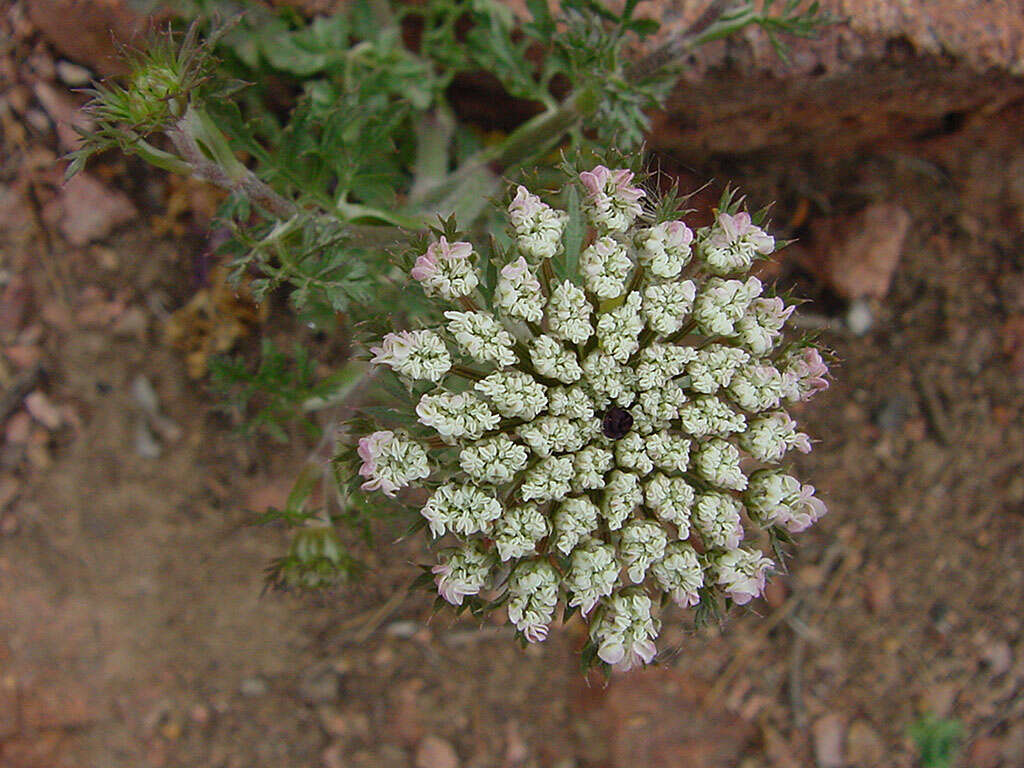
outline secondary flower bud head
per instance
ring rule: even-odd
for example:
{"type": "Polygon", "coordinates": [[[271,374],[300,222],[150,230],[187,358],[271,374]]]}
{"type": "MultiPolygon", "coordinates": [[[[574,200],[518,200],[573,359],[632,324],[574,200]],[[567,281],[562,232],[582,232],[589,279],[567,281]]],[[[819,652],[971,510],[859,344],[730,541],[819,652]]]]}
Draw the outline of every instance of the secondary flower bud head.
{"type": "Polygon", "coordinates": [[[828,511],[824,502],[814,496],[815,490],[813,486],[801,484],[798,479],[779,471],[769,470],[759,470],[751,475],[749,484],[744,496],[744,502],[752,517],[764,525],[781,525],[792,533],[802,532],[819,519],[828,511]]]}
{"type": "Polygon", "coordinates": [[[521,258],[503,267],[499,275],[495,298],[497,306],[509,317],[536,323],[540,321],[543,315],[544,301],[540,283],[534,275],[525,259],[521,258]]]}
{"type": "Polygon", "coordinates": [[[533,560],[520,563],[511,574],[508,587],[510,596],[508,607],[509,619],[529,642],[541,642],[547,637],[549,624],[552,620],[559,596],[560,575],[551,564],[540,560],[533,560]]]}
{"type": "Polygon", "coordinates": [[[472,245],[467,242],[448,243],[445,237],[441,236],[438,241],[429,246],[425,254],[419,256],[410,274],[416,280],[420,282],[428,295],[438,297],[450,301],[456,298],[468,296],[475,290],[479,281],[474,261],[474,253],[472,245]]]}
{"type": "Polygon", "coordinates": [[[639,263],[657,277],[668,279],[676,278],[692,257],[691,244],[694,233],[681,221],[668,221],[640,232],[637,237],[639,263]]]}
{"type": "Polygon", "coordinates": [[[774,566],[773,562],[759,552],[740,548],[728,551],[717,556],[714,561],[713,568],[717,583],[730,598],[738,605],[745,605],[763,592],[768,571],[774,566]]]}
{"type": "Polygon", "coordinates": [[[627,230],[636,218],[644,212],[640,200],[647,196],[643,190],[632,185],[633,172],[625,169],[612,170],[600,165],[591,170],[581,173],[580,178],[586,191],[585,204],[591,223],[595,226],[606,231],[623,232],[627,230]]]}
{"type": "Polygon", "coordinates": [[[602,299],[613,299],[619,297],[625,289],[627,277],[633,266],[626,247],[609,235],[599,238],[584,250],[580,258],[580,265],[585,285],[590,292],[602,299]]]}
{"type": "Polygon", "coordinates": [[[598,656],[608,664],[619,666],[624,671],[648,664],[653,660],[657,652],[654,640],[660,628],[658,623],[651,616],[651,599],[642,592],[624,590],[609,599],[591,625],[591,639],[598,647],[598,656]]]}
{"type": "Polygon", "coordinates": [[[391,431],[378,431],[359,440],[357,452],[362,464],[358,474],[369,479],[361,485],[363,490],[381,490],[386,496],[394,497],[397,491],[414,480],[426,478],[430,475],[426,452],[420,445],[391,431]]]}
{"type": "Polygon", "coordinates": [[[508,208],[509,220],[515,235],[518,248],[529,260],[534,261],[553,257],[561,251],[563,235],[569,214],[553,209],[520,185],[513,200],[508,208]]]}
{"type": "Polygon", "coordinates": [[[763,293],[760,280],[741,274],[771,241],[740,211],[720,212],[714,226],[696,236],[679,220],[639,226],[645,197],[628,172],[598,167],[580,176],[586,220],[571,223],[585,237],[576,254],[562,253],[566,216],[520,186],[507,212],[515,243],[511,257],[492,253],[480,280],[455,308],[445,303],[458,292],[455,262],[476,272],[470,250],[439,242],[418,277],[437,299],[445,323],[437,329],[388,334],[372,352],[384,375],[403,378],[390,392],[409,393],[405,410],[388,412],[384,426],[406,422],[423,443],[384,428],[358,441],[365,489],[390,494],[436,471],[419,498],[419,513],[446,553],[433,573],[440,598],[457,605],[468,601],[475,614],[504,604],[519,636],[532,643],[545,639],[557,610],[578,611],[590,628],[585,657],[625,668],[652,662],[659,625],[655,612],[669,600],[686,609],[707,601],[710,615],[725,596],[742,605],[761,594],[772,562],[753,549],[741,549],[749,525],[773,535],[804,530],[826,511],[811,487],[773,468],[790,450],[809,451],[812,445],[781,404],[806,399],[827,386],[825,364],[813,346],[785,346],[784,329],[794,309],[763,293]]]}
{"type": "Polygon", "coordinates": [[[489,581],[495,562],[493,555],[486,551],[478,542],[470,542],[451,553],[447,561],[432,568],[439,594],[445,600],[454,605],[462,605],[464,597],[478,594],[489,581]]]}
{"type": "Polygon", "coordinates": [[[820,351],[813,347],[807,347],[801,350],[793,352],[787,355],[782,362],[783,392],[786,399],[791,402],[808,400],[820,391],[826,390],[830,386],[827,379],[828,367],[822,359],[820,351]]]}
{"type": "Polygon", "coordinates": [[[699,590],[704,586],[704,577],[703,570],[697,554],[693,547],[685,542],[673,542],[667,546],[664,557],[652,566],[652,574],[661,588],[679,607],[686,608],[696,605],[700,600],[699,590]]]}
{"type": "Polygon", "coordinates": [[[748,271],[757,257],[771,254],[775,247],[774,238],[752,223],[749,213],[741,212],[734,215],[719,212],[714,224],[701,240],[699,248],[700,255],[709,271],[722,276],[748,271]]]}
{"type": "Polygon", "coordinates": [[[443,339],[433,331],[425,330],[417,330],[386,334],[380,347],[371,347],[370,351],[374,356],[371,363],[387,365],[398,373],[413,379],[423,379],[437,383],[442,380],[451,368],[452,360],[443,339]]]}

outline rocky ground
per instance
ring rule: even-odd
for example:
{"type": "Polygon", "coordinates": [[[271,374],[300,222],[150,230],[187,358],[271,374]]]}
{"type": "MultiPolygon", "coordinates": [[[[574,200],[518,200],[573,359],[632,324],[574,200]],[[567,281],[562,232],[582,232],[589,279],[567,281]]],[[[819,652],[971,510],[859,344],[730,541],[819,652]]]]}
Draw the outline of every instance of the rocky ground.
{"type": "MultiPolygon", "coordinates": [[[[69,147],[76,95],[97,64],[54,46],[18,1],[8,4],[0,36],[13,42],[0,53],[0,421],[0,764],[13,768],[211,766],[653,768],[675,766],[869,767],[919,765],[907,730],[926,713],[963,725],[959,765],[983,768],[1024,766],[1024,644],[1019,606],[1024,604],[1024,261],[1019,240],[1024,224],[1024,101],[1004,98],[929,133],[894,121],[845,147],[804,137],[801,151],[728,151],[729,136],[704,155],[665,131],[653,143],[661,164],[695,186],[710,175],[736,181],[757,201],[775,200],[780,231],[800,238],[765,275],[814,298],[801,315],[839,354],[835,386],[799,414],[820,444],[798,467],[830,503],[830,514],[802,538],[789,574],[776,579],[765,598],[716,629],[692,633],[680,617],[666,623],[665,642],[679,649],[659,668],[600,681],[583,679],[573,666],[582,628],[572,623],[524,653],[504,628],[432,615],[427,595],[405,591],[424,552],[416,539],[391,545],[396,533],[383,528],[376,566],[361,585],[314,600],[262,592],[261,570],[284,546],[282,532],[249,526],[247,511],[279,502],[310,446],[297,435],[289,447],[238,439],[189,370],[219,343],[253,344],[262,315],[211,284],[204,223],[215,201],[201,189],[111,157],[66,188],[56,158],[69,147]],[[190,356],[164,342],[172,313],[190,303],[190,356]]],[[[997,84],[1010,76],[1008,55],[991,76],[997,84]]]]}

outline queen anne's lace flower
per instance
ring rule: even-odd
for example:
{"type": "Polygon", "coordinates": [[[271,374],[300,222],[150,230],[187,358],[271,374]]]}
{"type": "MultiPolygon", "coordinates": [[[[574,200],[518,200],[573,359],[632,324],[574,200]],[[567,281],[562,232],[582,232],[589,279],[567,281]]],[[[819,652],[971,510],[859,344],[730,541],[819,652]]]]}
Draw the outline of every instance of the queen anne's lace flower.
{"type": "Polygon", "coordinates": [[[484,312],[462,312],[450,311],[444,314],[449,321],[447,328],[461,349],[475,361],[482,363],[492,363],[503,366],[512,365],[517,360],[513,350],[514,338],[500,323],[496,318],[484,312]]]}
{"type": "Polygon", "coordinates": [[[642,592],[631,590],[618,593],[609,599],[591,625],[591,638],[598,648],[597,654],[606,663],[620,666],[623,671],[651,663],[657,651],[654,640],[660,628],[658,622],[651,617],[651,599],[642,592]]]}
{"type": "Polygon", "coordinates": [[[516,195],[508,209],[509,219],[515,234],[518,248],[533,261],[552,257],[561,251],[563,233],[569,216],[564,212],[554,210],[522,186],[518,186],[516,195]]]}
{"type": "Polygon", "coordinates": [[[744,605],[760,595],[764,589],[767,572],[773,565],[771,560],[758,551],[737,548],[720,554],[714,559],[713,568],[717,578],[717,582],[728,596],[738,605],[744,605]]]}
{"type": "Polygon", "coordinates": [[[442,380],[451,368],[452,360],[443,339],[435,332],[427,330],[417,330],[386,334],[380,347],[371,347],[370,352],[375,356],[371,359],[371,363],[387,365],[398,373],[411,378],[428,380],[436,383],[442,380]]]}
{"type": "Polygon", "coordinates": [[[681,221],[669,221],[641,231],[637,236],[639,264],[650,270],[655,277],[670,279],[676,278],[691,258],[691,243],[693,239],[693,232],[681,221]]]}
{"type": "Polygon", "coordinates": [[[543,641],[548,633],[548,625],[552,619],[557,604],[559,593],[560,575],[550,563],[535,560],[521,562],[513,571],[508,581],[510,597],[508,607],[509,619],[530,643],[543,641]]]}
{"type": "Polygon", "coordinates": [[[751,277],[745,282],[715,278],[709,279],[695,300],[693,314],[700,330],[710,336],[732,336],[736,331],[736,325],[744,316],[752,301],[760,295],[762,288],[760,281],[755,277],[751,277]]]}
{"type": "Polygon", "coordinates": [[[704,585],[703,569],[697,554],[693,547],[685,542],[674,542],[667,545],[664,557],[652,566],[652,574],[660,587],[678,605],[683,608],[691,607],[700,601],[699,591],[704,585]]]}
{"type": "Polygon", "coordinates": [[[470,541],[450,554],[447,562],[433,566],[432,571],[435,575],[435,582],[441,597],[453,605],[462,605],[465,596],[478,594],[488,582],[495,564],[494,555],[484,549],[480,542],[470,541]]]}
{"type": "Polygon", "coordinates": [[[669,336],[681,330],[692,309],[696,294],[696,285],[690,280],[650,285],[643,290],[643,315],[650,329],[660,336],[669,336]]]}
{"type": "Polygon", "coordinates": [[[629,257],[626,246],[611,236],[602,236],[584,250],[580,258],[580,265],[584,281],[587,289],[601,299],[613,299],[619,297],[625,289],[627,277],[633,265],[629,257]]]}
{"type": "Polygon", "coordinates": [[[492,496],[471,485],[460,485],[449,483],[438,488],[423,507],[421,513],[428,523],[434,536],[439,537],[450,531],[465,536],[486,531],[490,528],[490,523],[502,516],[501,504],[492,496]]]}
{"type": "Polygon", "coordinates": [[[428,477],[430,473],[426,452],[419,444],[391,431],[377,431],[359,440],[358,455],[363,462],[358,474],[369,479],[361,485],[363,490],[380,490],[387,495],[393,497],[399,489],[407,485],[414,480],[428,477]]]}
{"type": "Polygon", "coordinates": [[[748,271],[756,257],[768,255],[774,251],[774,238],[752,223],[749,213],[741,212],[734,215],[726,213],[718,213],[715,223],[703,236],[698,249],[706,266],[714,274],[725,275],[748,271]]]}
{"type": "Polygon", "coordinates": [[[439,241],[429,246],[425,254],[419,257],[411,272],[411,276],[422,284],[425,291],[431,296],[437,296],[448,301],[471,294],[478,285],[479,278],[473,263],[474,252],[471,244],[466,242],[448,243],[445,237],[441,236],[439,241]]]}
{"type": "Polygon", "coordinates": [[[796,478],[779,471],[764,469],[753,473],[744,496],[745,505],[753,518],[764,525],[778,524],[783,526],[792,533],[798,533],[805,530],[828,511],[824,502],[814,496],[815,488],[810,485],[804,485],[796,478]]]}
{"type": "Polygon", "coordinates": [[[580,179],[586,190],[585,204],[590,220],[595,226],[609,231],[624,232],[643,211],[640,200],[647,195],[643,190],[632,185],[633,173],[626,169],[612,170],[600,165],[590,171],[580,173],[580,179]]]}
{"type": "Polygon", "coordinates": [[[483,282],[469,244],[437,242],[417,265],[415,277],[439,300],[458,299],[458,312],[442,306],[446,322],[440,329],[388,333],[372,358],[401,376],[412,392],[421,441],[384,429],[358,440],[363,489],[392,495],[428,476],[430,492],[420,510],[433,535],[458,543],[433,570],[439,594],[449,602],[484,607],[504,594],[510,620],[526,641],[543,641],[560,602],[581,612],[590,625],[590,654],[624,668],[652,661],[659,624],[651,611],[666,598],[685,608],[724,597],[742,605],[761,593],[772,561],[751,549],[741,549],[745,521],[770,530],[802,531],[825,513],[811,486],[766,465],[777,464],[790,449],[810,451],[810,439],[780,407],[827,388],[827,370],[816,348],[784,343],[782,330],[793,310],[777,298],[763,297],[759,279],[741,276],[756,256],[770,252],[773,242],[741,212],[719,212],[714,226],[694,236],[681,221],[660,221],[635,227],[645,197],[628,172],[599,167],[582,175],[586,236],[576,274],[566,274],[566,263],[545,263],[563,252],[567,216],[519,186],[508,212],[515,243],[484,303],[493,313],[478,307],[476,290],[483,282]],[[687,266],[694,253],[698,269],[687,266]]]}
{"type": "Polygon", "coordinates": [[[543,313],[544,301],[540,283],[531,271],[525,259],[521,258],[503,267],[499,275],[495,296],[496,304],[507,316],[535,323],[540,321],[543,313]]]}

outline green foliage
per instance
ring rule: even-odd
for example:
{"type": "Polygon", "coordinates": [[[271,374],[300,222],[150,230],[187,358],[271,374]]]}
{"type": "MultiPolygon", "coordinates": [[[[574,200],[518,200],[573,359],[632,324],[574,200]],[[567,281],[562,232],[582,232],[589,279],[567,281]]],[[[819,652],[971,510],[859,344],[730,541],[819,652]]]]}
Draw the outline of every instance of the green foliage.
{"type": "Polygon", "coordinates": [[[330,390],[331,380],[317,382],[316,365],[305,348],[297,344],[290,355],[280,350],[268,339],[264,339],[261,348],[261,356],[256,370],[252,370],[243,357],[216,357],[211,360],[211,384],[218,397],[218,405],[239,419],[241,432],[247,436],[262,431],[280,443],[288,442],[289,436],[282,425],[299,422],[311,436],[318,432],[318,427],[308,418],[303,409],[303,403],[330,390]]]}
{"type": "Polygon", "coordinates": [[[914,742],[918,753],[918,760],[921,768],[951,768],[956,758],[963,735],[963,726],[959,721],[927,714],[911,725],[909,729],[909,734],[914,742]]]}
{"type": "MultiPolygon", "coordinates": [[[[596,0],[561,0],[555,12],[547,0],[526,0],[526,18],[517,18],[500,0],[350,0],[335,15],[310,17],[250,0],[188,0],[170,5],[183,31],[154,40],[148,49],[130,57],[131,73],[124,83],[96,84],[87,108],[95,124],[71,158],[70,175],[98,152],[116,148],[167,170],[200,178],[229,192],[217,223],[234,234],[224,250],[236,279],[247,276],[257,301],[282,291],[303,321],[325,329],[372,330],[399,311],[405,324],[417,328],[438,321],[419,292],[407,290],[408,267],[426,245],[411,235],[441,220],[440,231],[454,238],[454,215],[467,229],[459,235],[500,256],[508,235],[489,226],[489,206],[508,182],[550,170],[559,155],[606,158],[613,147],[639,171],[648,112],[663,105],[690,50],[753,25],[762,27],[782,54],[781,34],[807,36],[829,20],[814,3],[786,0],[745,3],[634,63],[627,54],[631,46],[658,31],[658,21],[637,16],[641,0],[626,0],[618,10],[596,0]],[[460,123],[448,97],[458,76],[483,72],[493,75],[510,97],[532,103],[538,113],[506,135],[487,136],[476,126],[460,123]]],[[[285,509],[267,511],[260,520],[298,526],[294,545],[267,573],[274,586],[306,588],[338,583],[359,569],[332,531],[340,523],[367,536],[369,519],[388,511],[365,500],[351,455],[302,475],[285,509]],[[306,508],[315,483],[329,480],[338,493],[316,510],[306,508]]],[[[353,362],[321,381],[307,349],[298,345],[289,355],[264,342],[258,364],[232,357],[213,361],[213,386],[224,407],[239,416],[245,431],[287,441],[286,424],[298,422],[313,436],[318,431],[308,413],[340,400],[365,372],[365,364],[353,362]]],[[[578,194],[573,188],[560,203],[569,214],[563,253],[552,266],[559,278],[574,275],[585,234],[578,194]]],[[[386,420],[394,400],[416,395],[384,374],[367,409],[386,420]]],[[[493,288],[498,265],[492,258],[483,269],[484,288],[493,288]]],[[[727,196],[723,210],[742,203],[727,196]]],[[[422,425],[396,424],[413,432],[422,425]]]]}

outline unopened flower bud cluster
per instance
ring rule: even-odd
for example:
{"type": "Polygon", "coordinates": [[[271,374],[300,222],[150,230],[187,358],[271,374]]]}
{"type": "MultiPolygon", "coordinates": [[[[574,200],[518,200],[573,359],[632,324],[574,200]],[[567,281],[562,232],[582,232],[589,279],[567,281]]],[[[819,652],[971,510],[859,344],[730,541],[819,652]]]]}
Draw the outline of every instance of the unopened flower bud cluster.
{"type": "Polygon", "coordinates": [[[782,330],[793,310],[748,273],[756,260],[774,252],[774,240],[743,211],[717,211],[714,224],[694,233],[682,220],[655,221],[630,171],[598,167],[579,175],[586,231],[577,274],[560,280],[548,261],[561,256],[569,217],[520,185],[507,211],[515,249],[497,269],[492,295],[482,296],[481,257],[470,243],[438,238],[417,261],[410,276],[443,305],[443,326],[389,334],[373,350],[373,361],[420,385],[415,418],[434,435],[428,441],[385,428],[361,438],[358,447],[365,490],[392,495],[421,481],[431,493],[419,512],[444,550],[432,573],[441,598],[458,606],[469,596],[505,595],[509,620],[528,642],[544,641],[561,604],[584,615],[598,658],[623,669],[652,662],[660,623],[655,611],[664,596],[685,609],[722,595],[741,605],[760,595],[774,563],[748,542],[757,526],[801,532],[826,512],[812,488],[777,467],[791,449],[808,453],[812,444],[784,408],[827,387],[827,369],[817,348],[785,343],[782,330]]]}

